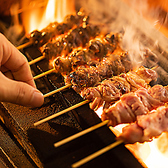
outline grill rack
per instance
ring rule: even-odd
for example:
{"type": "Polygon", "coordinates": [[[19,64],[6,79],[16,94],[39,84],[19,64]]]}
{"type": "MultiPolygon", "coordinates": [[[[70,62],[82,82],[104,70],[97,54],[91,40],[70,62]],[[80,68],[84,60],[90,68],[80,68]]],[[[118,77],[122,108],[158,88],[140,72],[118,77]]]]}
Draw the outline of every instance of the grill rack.
{"type": "MultiPolygon", "coordinates": [[[[54,143],[101,122],[101,121],[95,112],[90,109],[88,104],[82,106],[46,123],[44,123],[36,127],[33,126],[33,123],[54,113],[58,112],[83,100],[74,90],[70,88],[62,92],[57,93],[50,97],[46,98],[43,106],[39,108],[33,109],[7,103],[2,103],[1,106],[2,112],[0,114],[5,124],[15,137],[19,143],[38,167],[43,168],[57,167],[64,168],[71,167],[72,164],[89,155],[114,142],[115,142],[115,136],[108,127],[105,126],[58,148],[54,148],[54,143]]],[[[111,167],[111,164],[117,168],[120,167],[134,167],[141,168],[142,166],[129,150],[122,143],[121,145],[91,161],[80,167],[111,167]]],[[[55,73],[52,73],[46,77],[36,80],[37,88],[43,92],[41,93],[46,93],[64,85],[63,77],[55,73]]],[[[46,71],[48,68],[48,60],[43,60],[31,66],[33,75],[46,71]]],[[[25,49],[24,53],[28,58],[30,60],[41,55],[41,54],[34,45],[25,49]]]]}

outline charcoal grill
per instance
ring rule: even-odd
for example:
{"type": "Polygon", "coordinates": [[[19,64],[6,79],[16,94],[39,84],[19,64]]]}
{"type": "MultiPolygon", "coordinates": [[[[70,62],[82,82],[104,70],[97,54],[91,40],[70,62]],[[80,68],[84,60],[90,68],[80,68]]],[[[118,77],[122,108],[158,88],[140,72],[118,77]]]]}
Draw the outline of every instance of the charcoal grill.
{"type": "MultiPolygon", "coordinates": [[[[47,167],[45,168],[53,167],[64,168],[71,167],[71,164],[114,142],[115,142],[115,135],[111,132],[109,128],[105,126],[95,131],[66,144],[58,148],[54,148],[53,144],[56,142],[87,128],[101,122],[100,118],[98,117],[96,113],[89,108],[88,104],[82,106],[61,116],[46,123],[40,125],[36,127],[33,126],[33,123],[54,113],[56,113],[68,107],[78,103],[84,100],[72,89],[68,89],[63,92],[58,93],[50,97],[45,99],[44,105],[40,108],[33,109],[12,104],[8,103],[2,103],[1,106],[2,111],[1,116],[3,121],[7,126],[25,151],[26,151],[28,155],[38,167],[47,167]]],[[[123,144],[113,150],[82,166],[83,167],[111,167],[112,164],[115,167],[131,167],[135,166],[140,168],[142,166],[123,144]]],[[[62,76],[55,73],[53,73],[45,77],[37,80],[37,86],[43,93],[51,91],[64,84],[62,76]]],[[[48,62],[44,60],[32,66],[32,70],[34,74],[40,73],[48,68],[48,62]]],[[[28,58],[29,59],[33,59],[41,54],[36,47],[31,46],[24,51],[28,58]]]]}
{"type": "MultiPolygon", "coordinates": [[[[115,136],[107,126],[102,127],[97,130],[79,138],[60,147],[54,148],[54,143],[101,122],[101,121],[95,112],[90,109],[88,103],[78,108],[38,126],[34,128],[33,123],[48,116],[58,112],[71,106],[83,101],[80,95],[70,88],[46,98],[43,107],[33,109],[9,103],[0,103],[0,120],[1,118],[0,128],[5,138],[7,138],[9,147],[15,150],[18,157],[21,155],[20,160],[16,159],[7,149],[4,144],[1,146],[0,155],[2,158],[2,163],[9,167],[25,167],[54,168],[52,167],[61,168],[67,168],[77,161],[87,156],[112,143],[115,142],[115,136]],[[24,162],[27,164],[20,164],[24,162]]],[[[80,167],[87,167],[85,168],[96,167],[104,167],[109,168],[113,167],[118,168],[122,167],[127,168],[133,167],[140,168],[144,167],[143,163],[139,160],[122,144],[80,167]]],[[[146,60],[145,65],[150,68],[157,65],[156,71],[158,72],[159,76],[157,83],[164,85],[168,84],[167,79],[167,72],[168,70],[166,64],[168,56],[166,50],[166,45],[167,39],[161,34],[153,30],[153,34],[149,33],[149,29],[145,29],[141,26],[136,29],[138,29],[141,42],[151,49],[155,42],[155,38],[159,39],[160,45],[157,46],[153,52],[159,56],[158,65],[152,60],[146,60]]],[[[52,73],[51,74],[37,80],[36,83],[38,89],[45,94],[64,85],[64,79],[60,74],[52,73]]],[[[45,59],[31,66],[33,76],[49,70],[49,62],[45,59]]],[[[23,52],[27,57],[29,61],[30,61],[42,55],[39,51],[36,46],[31,46],[23,50],[23,52]]],[[[127,23],[130,17],[128,12],[128,15],[122,15],[123,18],[127,23]]],[[[122,5],[124,10],[128,8],[122,5]]],[[[4,142],[3,137],[0,141],[4,142]]]]}

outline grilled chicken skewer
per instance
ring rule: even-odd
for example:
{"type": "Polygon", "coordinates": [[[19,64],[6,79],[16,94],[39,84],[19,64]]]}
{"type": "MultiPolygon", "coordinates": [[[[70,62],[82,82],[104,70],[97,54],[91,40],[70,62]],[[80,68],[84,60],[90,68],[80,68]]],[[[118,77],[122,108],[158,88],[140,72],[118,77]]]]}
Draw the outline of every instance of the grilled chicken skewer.
{"type": "Polygon", "coordinates": [[[99,28],[96,26],[91,25],[88,25],[84,26],[79,26],[75,28],[70,30],[68,33],[58,37],[54,40],[45,44],[41,49],[42,52],[45,56],[47,60],[51,60],[56,58],[57,56],[62,55],[68,55],[74,48],[81,47],[79,46],[85,47],[86,45],[89,41],[90,40],[94,38],[98,35],[100,34],[99,28]]]}
{"type": "Polygon", "coordinates": [[[125,54],[117,55],[112,54],[107,57],[103,58],[103,60],[99,62],[94,63],[89,66],[80,66],[76,69],[78,70],[73,71],[68,75],[65,76],[65,84],[72,84],[72,88],[77,92],[80,93],[84,88],[91,87],[95,86],[105,79],[118,75],[122,73],[128,72],[129,70],[133,68],[133,67],[130,60],[129,61],[129,57],[126,52],[125,54]]]}
{"type": "Polygon", "coordinates": [[[85,12],[81,10],[76,13],[77,14],[71,15],[67,15],[62,23],[55,22],[51,23],[46,27],[40,31],[36,30],[30,33],[29,38],[28,36],[29,42],[25,44],[28,44],[26,45],[24,44],[16,48],[21,49],[29,46],[33,44],[38,46],[39,47],[40,47],[49,41],[51,41],[55,36],[59,36],[59,35],[67,33],[69,30],[81,25],[87,25],[89,21],[89,16],[87,16],[85,12]]]}
{"type": "MultiPolygon", "coordinates": [[[[96,60],[93,60],[83,65],[77,66],[76,70],[69,72],[71,67],[72,66],[68,67],[68,65],[69,64],[65,62],[68,60],[64,60],[64,64],[67,65],[66,67],[65,65],[63,70],[61,67],[60,72],[63,71],[63,73],[61,73],[65,76],[65,80],[67,84],[71,83],[75,85],[78,85],[78,88],[82,88],[82,82],[85,82],[87,87],[93,86],[99,82],[106,78],[108,78],[112,76],[113,75],[117,75],[123,72],[125,72],[129,71],[132,67],[131,60],[130,62],[129,57],[127,53],[122,53],[121,55],[117,55],[111,54],[106,57],[103,58],[100,62],[96,60]],[[64,75],[64,74],[66,70],[68,75],[64,75]]],[[[47,71],[34,77],[34,79],[37,79],[48,74],[52,72],[56,72],[55,68],[54,68],[47,71]]],[[[76,61],[73,58],[74,63],[74,65],[76,61]]]]}
{"type": "Polygon", "coordinates": [[[157,78],[157,74],[154,70],[142,67],[139,68],[135,70],[131,71],[130,71],[127,73],[121,73],[123,74],[116,76],[111,77],[113,78],[106,79],[99,84],[95,87],[92,87],[86,88],[80,93],[84,99],[86,99],[90,100],[90,108],[94,110],[97,108],[98,108],[104,104],[104,108],[108,108],[109,106],[115,102],[120,99],[120,98],[123,94],[135,91],[140,88],[142,87],[147,89],[150,86],[148,85],[151,81],[155,81],[157,78]]]}
{"type": "MultiPolygon", "coordinates": [[[[91,98],[90,100],[86,100],[75,105],[70,107],[69,108],[64,110],[60,112],[50,116],[35,123],[33,124],[36,126],[52,119],[69,111],[76,108],[80,107],[80,106],[90,102],[91,100],[92,102],[91,98]]],[[[157,76],[156,73],[155,73],[151,71],[151,74],[149,75],[150,74],[146,75],[144,75],[146,74],[142,75],[143,73],[142,72],[140,76],[143,76],[142,80],[139,80],[137,81],[144,83],[144,81],[143,80],[146,80],[147,84],[150,80],[155,79],[155,76],[157,76]]],[[[52,95],[58,91],[56,90],[54,91],[52,91],[50,95],[50,93],[48,93],[45,95],[44,96],[44,97],[48,97],[48,96],[52,95]]],[[[135,87],[135,83],[138,87],[138,83],[134,82],[133,78],[129,78],[132,82],[133,83],[133,87],[135,87]]],[[[71,86],[71,84],[67,85],[66,84],[66,88],[71,86]]],[[[58,90],[61,91],[60,87],[58,90]]],[[[93,98],[96,98],[96,94],[95,97],[93,98]]],[[[145,72],[147,72],[146,69],[145,72]]],[[[143,84],[145,86],[147,85],[143,84]]],[[[141,69],[140,72],[142,71],[141,69]]],[[[133,76],[135,76],[134,74],[133,76]]],[[[142,86],[142,84],[140,85],[142,86]]]]}
{"type": "Polygon", "coordinates": [[[113,53],[114,51],[118,46],[120,35],[118,34],[109,34],[107,35],[102,37],[98,37],[89,41],[85,48],[81,48],[81,47],[74,49],[71,53],[66,56],[65,55],[59,56],[54,60],[54,67],[56,71],[57,72],[65,74],[67,74],[73,70],[76,70],[78,66],[85,65],[90,65],[97,61],[100,61],[106,56],[113,53]]]}
{"type": "Polygon", "coordinates": [[[125,143],[134,143],[138,142],[142,143],[146,141],[151,141],[152,139],[157,137],[161,135],[161,133],[166,132],[168,132],[168,107],[166,106],[161,106],[156,109],[151,111],[151,112],[146,115],[144,115],[138,116],[136,122],[125,127],[123,129],[121,135],[117,138],[124,140],[125,143]]]}
{"type": "MultiPolygon", "coordinates": [[[[79,47],[80,46],[85,47],[88,42],[93,38],[95,38],[99,33],[99,28],[98,30],[97,26],[93,26],[89,25],[91,26],[79,26],[73,29],[72,29],[66,34],[61,35],[50,41],[41,47],[40,48],[41,51],[43,55],[41,57],[42,59],[46,58],[48,61],[54,59],[60,55],[62,55],[66,56],[70,53],[72,52],[73,48],[79,47]]],[[[29,62],[30,65],[37,62],[38,62],[39,57],[31,62],[29,62]]]]}
{"type": "Polygon", "coordinates": [[[122,96],[121,97],[119,101],[112,105],[107,109],[103,110],[102,116],[101,117],[103,121],[106,120],[110,120],[109,125],[114,126],[115,126],[122,123],[130,123],[136,121],[137,117],[138,116],[146,114],[150,111],[155,109],[159,107],[159,106],[163,106],[164,104],[168,102],[168,86],[163,87],[162,85],[156,85],[148,89],[142,88],[138,89],[137,91],[128,93],[122,96]]]}

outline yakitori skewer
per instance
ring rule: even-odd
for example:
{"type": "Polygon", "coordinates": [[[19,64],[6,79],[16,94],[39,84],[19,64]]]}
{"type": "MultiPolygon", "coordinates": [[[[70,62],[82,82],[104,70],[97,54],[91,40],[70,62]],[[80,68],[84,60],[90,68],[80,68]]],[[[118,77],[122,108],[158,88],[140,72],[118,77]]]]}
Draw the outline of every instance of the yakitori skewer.
{"type": "Polygon", "coordinates": [[[71,165],[73,166],[70,167],[74,168],[77,168],[88,162],[101,155],[110,150],[123,143],[123,140],[119,140],[109,145],[94,153],[88,156],[77,162],[71,165]]]}
{"type": "Polygon", "coordinates": [[[55,22],[51,23],[46,27],[40,31],[36,30],[35,30],[32,32],[30,34],[28,38],[30,42],[24,44],[17,47],[18,49],[22,49],[34,44],[38,46],[39,47],[50,41],[52,41],[50,40],[56,36],[66,33],[74,27],[82,25],[86,25],[85,26],[88,24],[89,18],[85,13],[85,12],[81,10],[76,13],[77,14],[71,15],[73,14],[65,16],[64,21],[61,23],[55,22]]]}
{"type": "MultiPolygon", "coordinates": [[[[61,57],[64,57],[71,53],[73,50],[75,48],[82,46],[82,47],[86,47],[86,45],[91,39],[96,37],[99,33],[98,29],[93,26],[89,26],[85,27],[79,26],[81,27],[77,27],[71,30],[66,34],[62,35],[61,37],[57,37],[57,39],[50,42],[50,40],[47,44],[40,48],[41,51],[43,55],[29,62],[29,65],[31,65],[45,58],[48,60],[52,60],[56,58],[60,55],[64,55],[61,57]]],[[[111,38],[107,36],[106,38],[108,42],[112,46],[107,46],[106,48],[107,51],[107,47],[111,50],[113,49],[113,52],[115,48],[114,46],[116,42],[114,40],[112,36],[111,38]],[[111,43],[110,41],[111,40],[111,43]],[[109,48],[110,47],[112,48],[109,48]]],[[[90,50],[90,52],[95,50],[93,45],[96,45],[95,42],[90,42],[88,48],[91,47],[90,50]]],[[[29,42],[24,45],[22,46],[24,47],[25,46],[32,45],[29,42]]],[[[95,47],[103,48],[97,44],[95,47]]],[[[18,49],[20,49],[23,47],[21,46],[19,46],[18,49]]],[[[90,54],[94,55],[94,53],[90,53],[90,54]]],[[[99,51],[95,51],[95,53],[97,52],[99,51]]],[[[101,54],[100,52],[99,55],[101,54]]],[[[117,38],[116,36],[115,38],[117,38]]],[[[101,52],[103,52],[102,50],[101,52]]]]}
{"type": "Polygon", "coordinates": [[[124,127],[123,126],[122,132],[117,139],[121,139],[125,141],[124,142],[129,144],[133,144],[137,142],[141,143],[148,142],[152,141],[153,139],[158,137],[164,132],[168,132],[168,109],[167,105],[163,105],[165,106],[161,106],[156,109],[151,111],[146,115],[142,115],[137,118],[136,122],[130,124],[124,127]]]}
{"type": "Polygon", "coordinates": [[[58,142],[54,144],[54,147],[58,147],[75,139],[84,135],[97,129],[104,126],[105,125],[107,125],[109,121],[107,120],[105,121],[104,121],[98,124],[91,127],[80,132],[69,137],[58,142]]]}
{"type": "Polygon", "coordinates": [[[37,126],[54,118],[66,113],[70,111],[83,105],[88,103],[90,101],[86,100],[84,101],[83,101],[66,109],[62,111],[52,115],[41,120],[35,123],[34,122],[34,126],[37,126]]]}
{"type": "Polygon", "coordinates": [[[42,57],[38,58],[37,58],[29,63],[30,64],[36,63],[37,62],[41,60],[40,58],[44,59],[45,58],[49,60],[54,58],[55,67],[58,72],[63,73],[67,72],[74,70],[77,66],[82,65],[94,60],[101,60],[108,54],[113,53],[116,48],[117,48],[120,36],[120,35],[116,33],[114,34],[108,34],[105,36],[101,35],[93,39],[89,39],[96,35],[96,33],[91,33],[93,30],[93,32],[96,30],[92,29],[88,30],[83,29],[83,35],[81,35],[80,30],[80,29],[74,33],[72,32],[60,41],[59,40],[56,42],[52,43],[52,42],[47,44],[42,52],[44,52],[42,57]],[[84,41],[83,45],[81,41],[81,45],[84,47],[78,46],[80,45],[79,40],[84,41]],[[74,50],[72,48],[75,46],[74,50]],[[60,54],[62,56],[57,56],[60,54]],[[71,35],[74,34],[74,36],[71,35]],[[79,38],[78,36],[79,33],[79,38]],[[68,37],[70,36],[71,38],[68,37]]]}
{"type": "MultiPolygon", "coordinates": [[[[96,60],[93,59],[92,61],[88,62],[83,65],[79,65],[82,64],[82,60],[79,64],[74,71],[70,72],[72,71],[68,70],[72,68],[70,67],[69,66],[69,60],[66,59],[66,57],[62,63],[61,61],[61,65],[64,64],[64,66],[61,66],[61,68],[58,67],[60,67],[58,62],[57,63],[57,59],[54,63],[54,68],[51,70],[44,72],[39,75],[35,76],[34,79],[37,79],[46,75],[52,72],[59,72],[63,74],[63,76],[66,71],[67,73],[66,78],[69,79],[71,79],[68,77],[72,76],[72,78],[76,78],[77,75],[81,76],[81,73],[87,73],[82,75],[83,77],[82,81],[83,79],[84,81],[86,77],[89,81],[89,79],[86,75],[92,76],[93,80],[97,80],[97,82],[98,82],[113,75],[119,75],[120,73],[129,71],[132,67],[131,60],[130,62],[129,57],[127,53],[121,53],[121,55],[113,54],[108,55],[108,56],[103,58],[100,62],[96,60]]],[[[84,57],[82,56],[86,54],[82,51],[81,53],[77,53],[79,57],[84,57]]],[[[75,58],[73,64],[77,64],[75,58]]],[[[87,82],[88,84],[89,82],[87,80],[87,82]]]]}

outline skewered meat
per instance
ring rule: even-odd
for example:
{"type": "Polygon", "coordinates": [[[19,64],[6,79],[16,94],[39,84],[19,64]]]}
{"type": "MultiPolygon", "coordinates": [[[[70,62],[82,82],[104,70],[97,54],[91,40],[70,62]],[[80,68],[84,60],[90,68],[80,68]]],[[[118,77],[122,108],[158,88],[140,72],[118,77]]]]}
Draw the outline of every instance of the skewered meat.
{"type": "Polygon", "coordinates": [[[152,80],[156,80],[157,79],[157,75],[155,71],[151,69],[143,68],[145,67],[141,67],[136,70],[132,71],[131,71],[125,74],[125,73],[122,74],[118,76],[113,76],[112,78],[108,79],[106,79],[99,84],[97,85],[99,86],[86,88],[81,92],[82,97],[91,101],[90,106],[90,108],[94,110],[95,108],[99,108],[104,102],[104,108],[107,108],[116,101],[119,100],[122,95],[131,91],[134,91],[142,87],[146,88],[150,87],[148,85],[152,80]]]}
{"type": "Polygon", "coordinates": [[[34,41],[34,44],[38,44],[38,46],[41,46],[48,42],[52,38],[58,35],[59,35],[63,34],[67,32],[71,29],[76,26],[82,25],[87,25],[88,23],[89,18],[85,13],[85,12],[81,10],[74,15],[68,15],[65,17],[63,22],[61,23],[56,22],[50,23],[47,27],[40,31],[36,30],[32,32],[31,32],[30,36],[30,40],[34,41]]]}
{"type": "Polygon", "coordinates": [[[92,62],[93,64],[93,60],[101,61],[103,58],[104,57],[108,55],[106,54],[111,54],[116,49],[119,39],[119,38],[118,34],[109,34],[102,39],[96,39],[90,40],[86,48],[79,48],[75,49],[67,56],[61,55],[63,56],[58,56],[54,61],[54,66],[56,71],[60,73],[64,73],[68,74],[70,71],[75,70],[76,70],[78,66],[88,64],[88,65],[92,62]]]}
{"type": "Polygon", "coordinates": [[[80,46],[85,47],[86,43],[89,42],[90,39],[94,38],[100,33],[98,28],[99,27],[95,26],[88,25],[84,27],[83,26],[79,26],[75,28],[70,30],[65,36],[60,39],[59,39],[54,42],[49,42],[45,45],[43,46],[42,51],[44,54],[46,58],[46,59],[50,60],[57,57],[57,56],[61,55],[65,55],[65,56],[71,52],[72,52],[73,49],[78,47],[80,46]]]}
{"type": "Polygon", "coordinates": [[[146,115],[138,116],[137,119],[136,123],[131,124],[123,128],[121,135],[120,134],[119,139],[123,139],[125,142],[126,143],[134,143],[138,142],[142,143],[146,141],[150,141],[154,138],[158,137],[163,132],[168,132],[168,107],[164,106],[160,106],[162,107],[159,107],[155,110],[153,110],[149,113],[146,115]]]}
{"type": "Polygon", "coordinates": [[[116,102],[116,103],[112,105],[107,109],[104,110],[102,116],[102,120],[110,120],[109,125],[115,126],[115,125],[123,123],[128,123],[133,122],[136,120],[137,116],[141,115],[146,114],[150,111],[157,108],[158,107],[164,105],[167,101],[168,103],[168,86],[163,87],[162,85],[155,85],[149,89],[141,88],[134,92],[131,92],[121,96],[120,100],[116,102]]]}
{"type": "MultiPolygon", "coordinates": [[[[125,68],[121,61],[121,57],[127,57],[128,61],[129,59],[127,54],[115,55],[112,54],[105,58],[100,62],[98,62],[95,64],[88,66],[81,66],[76,70],[71,72],[69,75],[65,76],[65,82],[66,84],[70,84],[74,85],[71,87],[77,92],[81,92],[84,88],[88,87],[95,86],[104,79],[112,77],[112,75],[118,75],[124,72],[125,72],[125,68]]],[[[132,69],[132,65],[130,61],[130,65],[129,69],[132,69]]]]}

